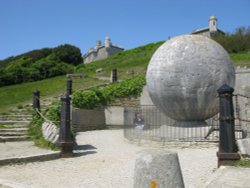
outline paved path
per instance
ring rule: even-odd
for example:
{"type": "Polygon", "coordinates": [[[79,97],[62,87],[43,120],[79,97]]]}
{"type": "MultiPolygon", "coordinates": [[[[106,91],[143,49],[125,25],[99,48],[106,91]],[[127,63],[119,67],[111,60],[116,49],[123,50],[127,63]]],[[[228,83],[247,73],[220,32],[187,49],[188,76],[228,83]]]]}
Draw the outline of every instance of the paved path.
{"type": "MultiPolygon", "coordinates": [[[[7,186],[14,188],[48,188],[53,187],[64,188],[68,187],[79,188],[133,188],[133,181],[135,160],[139,151],[153,147],[151,146],[141,146],[131,143],[124,139],[122,130],[104,130],[102,131],[92,131],[79,133],[76,138],[78,145],[76,149],[74,158],[61,158],[56,160],[52,160],[44,162],[36,162],[14,165],[0,166],[0,188],[1,184],[7,186]]],[[[180,162],[186,188],[200,188],[215,182],[217,176],[210,180],[218,172],[217,167],[217,160],[216,156],[217,146],[213,144],[192,145],[188,147],[183,145],[171,145],[167,146],[153,145],[159,149],[169,149],[178,152],[180,162]],[[205,183],[209,181],[211,183],[205,183]]],[[[31,154],[34,152],[43,152],[43,149],[39,151],[27,143],[26,151],[31,154]]],[[[2,152],[2,144],[0,148],[2,152]]]]}

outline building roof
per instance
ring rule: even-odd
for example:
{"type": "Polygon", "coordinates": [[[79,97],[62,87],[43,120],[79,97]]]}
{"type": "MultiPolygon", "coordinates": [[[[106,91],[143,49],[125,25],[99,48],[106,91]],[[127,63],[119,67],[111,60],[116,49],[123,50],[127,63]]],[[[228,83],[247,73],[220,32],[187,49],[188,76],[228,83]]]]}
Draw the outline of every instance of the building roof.
{"type": "MultiPolygon", "coordinates": [[[[190,33],[193,34],[197,34],[205,32],[209,32],[209,27],[205,27],[207,28],[203,28],[197,29],[190,33]]],[[[225,34],[225,32],[221,31],[223,30],[217,29],[217,32],[223,34],[225,34]]]]}

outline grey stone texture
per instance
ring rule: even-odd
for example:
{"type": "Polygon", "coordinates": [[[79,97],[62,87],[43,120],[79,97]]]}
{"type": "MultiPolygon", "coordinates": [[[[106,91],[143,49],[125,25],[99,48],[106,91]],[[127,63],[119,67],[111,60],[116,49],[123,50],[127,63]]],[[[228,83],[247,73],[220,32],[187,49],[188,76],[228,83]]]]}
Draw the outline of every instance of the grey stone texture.
{"type": "Polygon", "coordinates": [[[213,175],[208,183],[206,183],[204,187],[209,188],[250,188],[249,182],[250,172],[249,168],[230,167],[221,167],[223,168],[219,168],[213,175]]]}
{"type": "Polygon", "coordinates": [[[74,132],[77,132],[91,130],[105,129],[106,127],[105,120],[105,116],[104,109],[100,108],[101,109],[92,109],[94,110],[83,109],[73,108],[72,111],[72,128],[74,132]]]}
{"type": "Polygon", "coordinates": [[[59,137],[59,128],[57,128],[57,126],[51,122],[45,121],[42,125],[42,132],[45,139],[50,142],[54,143],[58,143],[59,137]]]}
{"type": "Polygon", "coordinates": [[[134,188],[145,188],[150,187],[165,188],[169,187],[169,188],[173,187],[174,188],[184,188],[184,183],[179,162],[178,156],[176,152],[157,150],[152,149],[154,150],[148,150],[142,151],[139,155],[136,160],[135,168],[134,181],[134,188]]]}
{"type": "Polygon", "coordinates": [[[106,125],[113,126],[118,126],[120,127],[124,125],[124,107],[114,106],[109,106],[111,107],[106,107],[105,110],[105,121],[106,125]]]}
{"type": "Polygon", "coordinates": [[[96,47],[94,48],[90,48],[87,53],[83,55],[83,63],[88,63],[99,60],[104,59],[108,57],[113,55],[122,51],[124,51],[124,49],[118,46],[112,44],[110,38],[108,37],[105,38],[105,43],[103,44],[101,44],[101,41],[97,41],[96,43],[96,47]]]}
{"type": "Polygon", "coordinates": [[[205,120],[215,115],[218,111],[218,106],[217,89],[224,84],[234,87],[235,79],[235,70],[228,54],[218,43],[206,37],[198,35],[182,35],[166,41],[163,45],[158,48],[152,57],[148,66],[146,78],[148,90],[150,96],[154,104],[164,113],[171,118],[180,121],[186,121],[205,120]]]}
{"type": "Polygon", "coordinates": [[[237,143],[239,151],[243,157],[250,157],[250,138],[244,138],[246,139],[241,139],[237,140],[237,143]]]}

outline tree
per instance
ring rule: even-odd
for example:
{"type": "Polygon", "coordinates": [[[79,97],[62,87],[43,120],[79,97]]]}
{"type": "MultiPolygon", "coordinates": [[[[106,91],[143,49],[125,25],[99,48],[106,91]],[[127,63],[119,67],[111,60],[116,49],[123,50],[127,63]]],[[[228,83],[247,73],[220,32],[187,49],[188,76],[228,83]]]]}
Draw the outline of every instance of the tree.
{"type": "Polygon", "coordinates": [[[65,45],[61,45],[53,49],[53,53],[55,57],[56,58],[60,61],[62,61],[69,64],[76,65],[77,65],[83,62],[82,56],[79,48],[76,47],[68,44],[63,44],[65,45]]]}

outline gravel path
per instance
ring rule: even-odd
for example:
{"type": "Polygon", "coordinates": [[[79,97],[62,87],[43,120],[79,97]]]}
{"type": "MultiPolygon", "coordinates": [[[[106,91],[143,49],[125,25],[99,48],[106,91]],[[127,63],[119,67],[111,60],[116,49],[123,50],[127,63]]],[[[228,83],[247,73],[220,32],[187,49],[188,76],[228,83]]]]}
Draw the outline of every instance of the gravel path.
{"type": "MultiPolygon", "coordinates": [[[[122,130],[104,130],[102,131],[92,131],[79,133],[77,136],[77,141],[79,148],[75,151],[78,154],[73,158],[67,158],[44,162],[37,162],[18,165],[6,166],[0,167],[0,188],[2,184],[12,187],[26,188],[30,187],[35,188],[48,188],[52,187],[65,188],[71,187],[76,188],[133,188],[133,178],[136,155],[139,151],[150,148],[150,146],[141,146],[130,143],[124,139],[122,130]]],[[[178,152],[179,159],[181,164],[182,171],[186,188],[197,188],[204,187],[204,183],[208,180],[211,175],[216,168],[217,162],[216,154],[217,148],[214,144],[203,144],[201,145],[194,145],[190,147],[186,147],[182,145],[175,145],[162,147],[158,145],[159,149],[169,149],[178,152]]]]}

